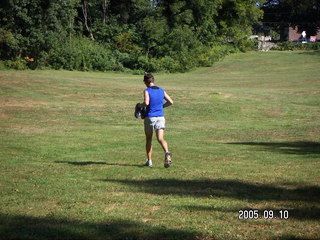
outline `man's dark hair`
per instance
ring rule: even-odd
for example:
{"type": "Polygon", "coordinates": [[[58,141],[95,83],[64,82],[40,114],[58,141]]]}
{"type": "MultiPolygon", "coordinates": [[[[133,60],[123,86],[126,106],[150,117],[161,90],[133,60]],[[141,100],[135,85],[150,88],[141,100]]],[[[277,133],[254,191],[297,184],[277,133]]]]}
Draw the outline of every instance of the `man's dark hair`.
{"type": "Polygon", "coordinates": [[[154,82],[154,77],[151,73],[145,72],[144,75],[144,81],[147,85],[148,84],[152,82],[154,82]]]}

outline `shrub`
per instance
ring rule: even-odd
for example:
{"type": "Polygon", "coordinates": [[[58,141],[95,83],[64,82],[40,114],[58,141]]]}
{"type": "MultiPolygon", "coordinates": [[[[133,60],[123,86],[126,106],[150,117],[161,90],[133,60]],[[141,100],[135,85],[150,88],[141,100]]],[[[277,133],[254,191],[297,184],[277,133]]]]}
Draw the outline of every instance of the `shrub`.
{"type": "Polygon", "coordinates": [[[116,60],[116,58],[109,48],[98,43],[90,40],[86,38],[76,38],[69,40],[69,42],[61,44],[54,48],[49,51],[48,55],[43,55],[41,60],[42,64],[47,65],[55,69],[78,70],[87,71],[91,71],[95,70],[100,71],[105,71],[117,69],[121,68],[121,64],[119,65],[116,60]]]}
{"type": "Polygon", "coordinates": [[[26,63],[25,59],[21,58],[17,58],[14,60],[10,60],[4,61],[5,66],[8,68],[9,68],[17,70],[26,70],[27,68],[27,61],[26,63]]]}
{"type": "Polygon", "coordinates": [[[183,37],[183,41],[179,43],[175,42],[172,46],[168,43],[173,43],[173,38],[177,37],[177,33],[182,33],[181,29],[171,37],[170,41],[166,44],[158,47],[161,54],[153,57],[143,55],[141,49],[135,47],[129,52],[121,52],[118,50],[111,50],[109,46],[81,37],[76,37],[54,45],[49,51],[45,51],[39,52],[38,57],[35,61],[29,61],[25,59],[17,59],[5,62],[5,67],[23,70],[28,68],[33,69],[37,68],[44,69],[50,68],[58,70],[58,69],[87,71],[122,71],[133,70],[140,73],[145,71],[152,72],[157,72],[161,71],[168,72],[185,72],[193,68],[202,66],[209,67],[215,62],[221,60],[224,56],[237,51],[233,45],[229,44],[211,44],[211,46],[206,46],[191,38],[191,33],[187,32],[183,37]]]}
{"type": "Polygon", "coordinates": [[[144,56],[139,56],[137,60],[137,64],[136,68],[144,70],[148,72],[156,72],[160,70],[160,65],[158,60],[154,58],[148,58],[144,56]]]}
{"type": "Polygon", "coordinates": [[[4,61],[0,61],[0,70],[4,70],[7,69],[6,65],[4,61]]]}
{"type": "Polygon", "coordinates": [[[288,42],[283,42],[279,43],[272,48],[272,50],[286,51],[289,50],[293,51],[294,50],[320,50],[320,44],[319,42],[313,43],[301,43],[286,41],[288,42]]]}
{"type": "Polygon", "coordinates": [[[212,47],[211,48],[209,54],[211,62],[212,63],[220,60],[227,55],[232,54],[230,53],[235,53],[239,51],[234,45],[228,44],[217,44],[212,47]]]}
{"type": "Polygon", "coordinates": [[[168,56],[166,56],[164,57],[160,59],[159,58],[159,63],[160,69],[166,71],[170,72],[174,72],[178,71],[178,70],[180,67],[179,63],[175,60],[172,58],[168,56]]]}

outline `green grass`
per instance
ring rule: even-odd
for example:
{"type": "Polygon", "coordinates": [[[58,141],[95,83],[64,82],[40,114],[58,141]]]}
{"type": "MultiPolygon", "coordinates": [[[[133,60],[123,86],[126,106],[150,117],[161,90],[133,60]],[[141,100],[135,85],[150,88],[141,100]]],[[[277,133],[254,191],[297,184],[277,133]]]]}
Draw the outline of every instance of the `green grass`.
{"type": "Polygon", "coordinates": [[[164,74],[156,75],[157,84],[164,88],[174,100],[174,105],[166,110],[167,127],[165,136],[173,153],[174,164],[168,169],[163,168],[163,154],[158,142],[154,142],[153,169],[140,167],[145,162],[143,122],[133,117],[133,106],[142,99],[143,84],[142,77],[119,73],[97,73],[54,71],[0,71],[0,195],[0,238],[7,239],[315,239],[319,238],[320,194],[319,168],[320,150],[320,81],[320,52],[253,52],[229,56],[212,67],[181,74],[164,74]],[[261,215],[264,210],[273,210],[278,219],[238,219],[239,210],[258,209],[261,215]],[[289,210],[289,219],[279,219],[279,210],[289,210]]]}

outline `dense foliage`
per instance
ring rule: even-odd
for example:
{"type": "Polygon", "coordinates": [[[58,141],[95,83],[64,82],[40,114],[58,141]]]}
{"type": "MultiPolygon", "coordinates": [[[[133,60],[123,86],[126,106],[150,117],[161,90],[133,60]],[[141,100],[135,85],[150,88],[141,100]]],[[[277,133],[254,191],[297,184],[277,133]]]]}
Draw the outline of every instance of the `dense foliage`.
{"type": "Polygon", "coordinates": [[[264,19],[263,17],[264,26],[271,30],[279,33],[282,40],[286,40],[287,36],[286,30],[289,26],[294,27],[298,27],[299,32],[306,31],[308,36],[316,35],[319,29],[320,25],[320,0],[303,0],[305,1],[297,0],[266,0],[261,9],[264,11],[264,19]]]}
{"type": "Polygon", "coordinates": [[[0,4],[0,57],[7,66],[22,69],[26,67],[33,68],[47,68],[77,70],[97,70],[101,71],[134,69],[138,71],[185,71],[194,67],[211,65],[215,61],[227,54],[239,50],[244,51],[252,47],[248,37],[251,33],[253,23],[263,16],[256,1],[248,0],[131,0],[2,0],[0,4]]]}

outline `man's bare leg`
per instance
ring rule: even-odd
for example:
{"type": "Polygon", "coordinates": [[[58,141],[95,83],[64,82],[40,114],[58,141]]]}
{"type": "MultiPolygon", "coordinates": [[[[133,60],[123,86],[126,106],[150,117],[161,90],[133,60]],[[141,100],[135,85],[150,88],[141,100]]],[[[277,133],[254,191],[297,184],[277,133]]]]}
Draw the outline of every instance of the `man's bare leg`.
{"type": "Polygon", "coordinates": [[[168,147],[168,145],[165,139],[164,138],[164,129],[159,129],[161,130],[157,130],[156,133],[158,142],[160,143],[165,153],[169,152],[168,147]]]}
{"type": "Polygon", "coordinates": [[[152,140],[153,132],[145,132],[146,140],[146,150],[147,158],[148,160],[152,160],[152,140]]]}
{"type": "Polygon", "coordinates": [[[167,142],[164,138],[164,129],[161,129],[156,131],[157,137],[158,142],[160,143],[165,153],[165,162],[164,166],[167,168],[171,166],[171,159],[172,155],[169,151],[167,142]]]}

